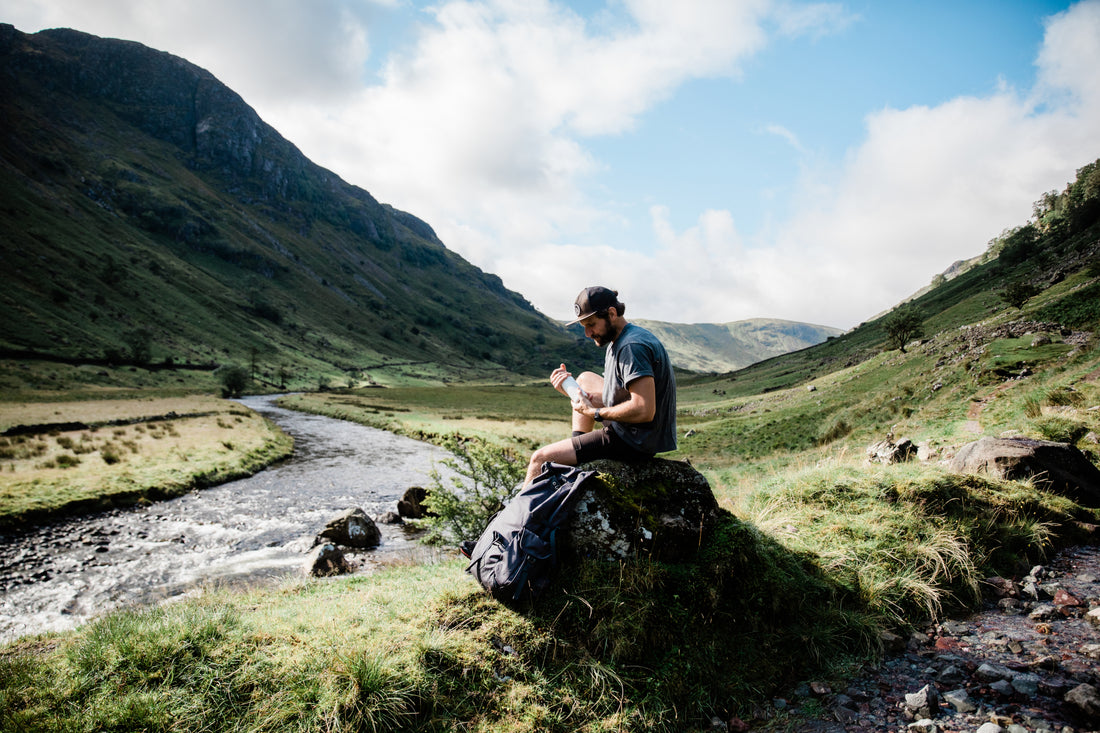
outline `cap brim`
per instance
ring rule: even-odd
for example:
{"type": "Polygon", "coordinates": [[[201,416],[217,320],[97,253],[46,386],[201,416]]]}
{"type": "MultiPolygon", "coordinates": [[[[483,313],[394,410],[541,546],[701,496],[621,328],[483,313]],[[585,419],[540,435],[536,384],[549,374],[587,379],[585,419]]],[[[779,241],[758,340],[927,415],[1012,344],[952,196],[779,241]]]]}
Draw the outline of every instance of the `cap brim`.
{"type": "Polygon", "coordinates": [[[572,321],[565,324],[567,326],[576,324],[596,314],[600,311],[592,311],[592,312],[582,315],[572,321]]]}

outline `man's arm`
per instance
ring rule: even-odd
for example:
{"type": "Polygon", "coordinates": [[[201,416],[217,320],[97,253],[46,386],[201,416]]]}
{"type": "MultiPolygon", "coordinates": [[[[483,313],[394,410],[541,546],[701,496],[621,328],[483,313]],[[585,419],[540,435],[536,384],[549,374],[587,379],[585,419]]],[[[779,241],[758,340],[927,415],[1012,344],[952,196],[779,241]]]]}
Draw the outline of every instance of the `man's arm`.
{"type": "MultiPolygon", "coordinates": [[[[602,419],[629,424],[650,422],[655,418],[656,410],[655,379],[651,376],[643,376],[632,381],[627,385],[628,399],[612,406],[598,408],[602,419]]],[[[594,417],[595,409],[575,402],[574,409],[578,412],[594,417]]]]}

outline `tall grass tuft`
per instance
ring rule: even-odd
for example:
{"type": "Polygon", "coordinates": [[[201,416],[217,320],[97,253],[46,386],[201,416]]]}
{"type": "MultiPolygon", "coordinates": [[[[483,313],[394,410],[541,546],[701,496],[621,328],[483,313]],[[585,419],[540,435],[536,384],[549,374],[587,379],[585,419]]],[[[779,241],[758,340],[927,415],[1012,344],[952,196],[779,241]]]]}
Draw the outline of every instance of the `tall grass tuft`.
{"type": "Polygon", "coordinates": [[[333,709],[328,717],[328,731],[368,731],[372,733],[407,729],[414,721],[417,710],[417,695],[414,687],[408,678],[395,671],[383,655],[366,653],[344,656],[339,666],[338,685],[342,688],[333,709]]]}

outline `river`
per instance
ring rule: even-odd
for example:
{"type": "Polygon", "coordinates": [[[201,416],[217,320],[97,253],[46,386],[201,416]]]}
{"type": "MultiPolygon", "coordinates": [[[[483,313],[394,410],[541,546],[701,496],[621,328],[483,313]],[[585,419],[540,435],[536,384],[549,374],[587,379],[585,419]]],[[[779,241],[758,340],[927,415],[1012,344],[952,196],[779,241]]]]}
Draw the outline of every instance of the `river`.
{"type": "MultiPolygon", "coordinates": [[[[396,510],[396,503],[410,485],[428,486],[432,469],[445,470],[440,462],[447,454],[434,446],[349,422],[287,410],[274,405],[274,396],[247,397],[239,401],[272,420],[295,439],[294,456],[253,476],[140,508],[120,510],[56,522],[0,536],[0,643],[30,634],[68,630],[110,610],[182,597],[207,585],[271,583],[301,572],[314,538],[328,520],[355,506],[373,517],[396,510]]],[[[379,524],[383,541],[377,549],[354,554],[362,572],[395,559],[432,555],[400,525],[379,524]]]]}

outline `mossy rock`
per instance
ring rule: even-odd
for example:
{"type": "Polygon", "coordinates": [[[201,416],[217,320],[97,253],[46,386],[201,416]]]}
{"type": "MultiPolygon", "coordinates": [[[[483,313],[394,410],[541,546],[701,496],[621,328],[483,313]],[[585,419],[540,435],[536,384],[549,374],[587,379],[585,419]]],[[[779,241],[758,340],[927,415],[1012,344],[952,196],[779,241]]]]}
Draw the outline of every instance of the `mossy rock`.
{"type": "Polygon", "coordinates": [[[575,505],[571,515],[559,532],[562,553],[565,560],[581,558],[616,560],[644,557],[674,562],[690,557],[696,552],[713,526],[718,509],[718,504],[706,479],[686,462],[659,459],[628,463],[609,460],[594,461],[580,468],[596,471],[596,477],[589,481],[575,505]]]}

